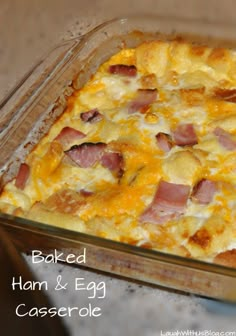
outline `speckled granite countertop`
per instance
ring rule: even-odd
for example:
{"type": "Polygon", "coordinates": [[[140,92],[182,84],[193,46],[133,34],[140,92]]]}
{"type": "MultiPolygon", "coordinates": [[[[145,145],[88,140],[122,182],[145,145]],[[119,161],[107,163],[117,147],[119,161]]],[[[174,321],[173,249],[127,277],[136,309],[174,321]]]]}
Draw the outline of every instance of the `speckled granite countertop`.
{"type": "MultiPolygon", "coordinates": [[[[76,0],[21,0],[1,0],[0,5],[0,100],[9,90],[34,63],[48,50],[54,45],[64,39],[84,33],[102,21],[119,15],[136,12],[155,13],[163,15],[181,16],[203,20],[233,22],[235,14],[233,9],[235,2],[230,0],[222,2],[215,0],[177,0],[139,0],[128,0],[116,2],[109,0],[92,1],[76,0]]],[[[196,331],[200,330],[217,331],[236,331],[235,314],[231,309],[226,315],[223,307],[214,312],[206,308],[207,302],[195,297],[177,294],[169,291],[136,284],[78,268],[60,264],[32,264],[31,257],[27,257],[28,264],[39,279],[48,281],[49,285],[54,286],[58,275],[62,276],[65,281],[69,282],[76,278],[84,278],[87,283],[94,281],[98,283],[102,281],[106,282],[106,297],[92,302],[101,307],[102,315],[98,317],[79,317],[75,314],[71,317],[64,318],[71,335],[95,336],[114,336],[118,335],[153,336],[161,335],[168,331],[185,330],[196,331]]],[[[64,306],[83,307],[89,304],[88,293],[84,292],[77,293],[70,287],[63,291],[47,291],[54,305],[58,307],[64,306]]]]}

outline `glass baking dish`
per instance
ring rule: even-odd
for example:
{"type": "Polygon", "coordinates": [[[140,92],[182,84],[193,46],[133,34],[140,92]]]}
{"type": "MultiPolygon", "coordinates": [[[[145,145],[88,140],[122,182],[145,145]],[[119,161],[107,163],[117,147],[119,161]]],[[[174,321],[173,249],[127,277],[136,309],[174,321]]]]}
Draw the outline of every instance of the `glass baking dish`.
{"type": "MultiPolygon", "coordinates": [[[[82,37],[69,40],[58,46],[36,65],[0,104],[1,111],[0,124],[0,151],[1,186],[15,176],[20,163],[63,111],[66,105],[66,98],[76,89],[82,87],[102,62],[124,47],[134,47],[146,40],[182,38],[186,39],[194,43],[199,42],[212,46],[236,47],[236,43],[234,39],[235,31],[234,27],[229,25],[203,23],[192,21],[151,16],[144,16],[110,20],[82,37]]],[[[78,255],[86,248],[86,262],[84,266],[161,286],[199,295],[227,301],[236,302],[236,269],[177,256],[133,246],[77,232],[56,226],[48,225],[0,213],[0,222],[11,235],[13,240],[21,251],[28,252],[38,249],[46,255],[54,251],[63,252],[64,258],[71,253],[78,255]]]]}

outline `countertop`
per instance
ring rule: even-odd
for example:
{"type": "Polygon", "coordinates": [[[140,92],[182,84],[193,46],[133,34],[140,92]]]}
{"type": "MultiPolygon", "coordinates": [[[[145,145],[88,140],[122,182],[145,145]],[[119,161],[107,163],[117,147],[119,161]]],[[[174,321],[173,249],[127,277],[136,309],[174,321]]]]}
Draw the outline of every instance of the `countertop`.
{"type": "MultiPolygon", "coordinates": [[[[43,262],[39,264],[33,264],[31,257],[27,255],[26,260],[37,278],[42,281],[47,280],[50,289],[47,293],[55,306],[60,307],[86,307],[90,302],[88,290],[76,292],[71,284],[77,278],[84,278],[84,282],[89,283],[93,281],[97,283],[106,282],[106,296],[102,299],[94,299],[91,303],[100,307],[102,314],[98,317],[80,317],[74,313],[71,317],[63,317],[71,335],[93,336],[114,336],[119,335],[152,336],[163,335],[168,331],[197,331],[201,330],[214,331],[236,331],[235,313],[232,309],[227,311],[225,306],[212,306],[210,301],[154,287],[148,286],[82,269],[61,264],[47,264],[43,262]],[[62,277],[63,281],[69,284],[67,289],[59,291],[54,290],[58,275],[62,277]]],[[[4,97],[30,67],[47,51],[59,42],[70,37],[77,36],[87,31],[104,20],[118,16],[142,12],[191,18],[196,18],[206,21],[217,21],[233,23],[235,14],[233,0],[224,2],[211,0],[205,1],[182,0],[136,1],[130,0],[114,2],[107,0],[93,1],[59,0],[55,1],[45,0],[1,0],[0,7],[0,32],[1,36],[0,53],[0,99],[4,97]]]]}

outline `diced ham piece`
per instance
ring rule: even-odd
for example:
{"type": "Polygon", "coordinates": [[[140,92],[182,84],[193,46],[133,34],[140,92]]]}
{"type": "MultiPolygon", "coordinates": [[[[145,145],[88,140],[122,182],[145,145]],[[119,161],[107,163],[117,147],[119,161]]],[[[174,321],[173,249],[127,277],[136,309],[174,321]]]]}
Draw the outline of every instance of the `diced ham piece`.
{"type": "Polygon", "coordinates": [[[173,146],[173,143],[171,138],[170,135],[161,132],[156,135],[156,137],[157,143],[160,149],[164,151],[165,152],[169,152],[173,146]]]}
{"type": "Polygon", "coordinates": [[[176,144],[177,145],[181,146],[194,145],[198,143],[198,141],[196,133],[193,125],[188,123],[186,124],[179,124],[177,127],[173,132],[173,137],[176,144]]]}
{"type": "Polygon", "coordinates": [[[123,157],[120,153],[114,152],[105,152],[102,157],[101,159],[101,163],[104,167],[109,169],[112,172],[116,173],[118,177],[121,177],[123,174],[124,162],[123,157]]]}
{"type": "Polygon", "coordinates": [[[88,191],[88,190],[81,189],[80,192],[81,195],[85,197],[88,197],[93,195],[93,192],[92,191],[88,191]]]}
{"type": "Polygon", "coordinates": [[[165,223],[171,219],[178,218],[183,213],[186,206],[190,191],[190,186],[186,185],[170,183],[165,181],[160,181],[158,188],[154,197],[153,201],[143,213],[140,218],[140,222],[147,222],[155,224],[161,224],[165,223]]]}
{"type": "Polygon", "coordinates": [[[219,127],[215,128],[215,129],[213,133],[217,136],[219,142],[225,149],[230,150],[235,150],[236,148],[236,141],[232,139],[231,134],[226,131],[223,129],[219,127]]]}
{"type": "Polygon", "coordinates": [[[108,169],[118,177],[122,177],[124,170],[124,160],[122,154],[115,152],[109,151],[107,144],[103,143],[81,143],[83,144],[73,146],[68,150],[64,153],[79,166],[83,168],[93,167],[96,163],[100,163],[104,167],[108,169]]]}
{"type": "Polygon", "coordinates": [[[163,211],[160,206],[160,208],[158,207],[150,206],[150,207],[146,209],[144,213],[141,215],[139,219],[141,223],[145,223],[158,224],[164,224],[173,219],[177,218],[179,215],[177,216],[178,213],[163,211]]]}
{"type": "Polygon", "coordinates": [[[30,174],[30,168],[27,163],[22,163],[19,168],[18,173],[15,180],[15,186],[18,188],[23,190],[25,187],[25,186],[30,174]]]}
{"type": "Polygon", "coordinates": [[[129,113],[133,113],[137,111],[139,111],[147,107],[151,104],[155,102],[157,98],[157,89],[140,89],[137,91],[137,95],[135,98],[129,105],[128,109],[129,113]]]}
{"type": "Polygon", "coordinates": [[[76,140],[84,138],[86,135],[78,130],[75,129],[70,127],[64,127],[54,140],[58,141],[59,142],[63,145],[65,146],[70,144],[72,142],[76,140]]]}
{"type": "Polygon", "coordinates": [[[209,204],[213,199],[214,195],[217,190],[217,187],[216,182],[207,179],[203,179],[199,182],[198,182],[194,188],[191,196],[192,200],[198,202],[196,203],[205,204],[209,204]]]}
{"type": "Polygon", "coordinates": [[[104,152],[107,145],[104,143],[81,143],[83,144],[73,146],[67,151],[65,151],[65,154],[69,156],[77,165],[83,168],[86,168],[94,166],[101,158],[104,152]]]}
{"type": "Polygon", "coordinates": [[[136,66],[132,65],[116,64],[115,65],[111,65],[108,70],[111,74],[116,74],[129,77],[135,77],[137,74],[137,70],[136,66]]]}
{"type": "Polygon", "coordinates": [[[94,109],[86,112],[81,113],[80,116],[81,120],[85,122],[94,123],[95,123],[103,119],[103,115],[100,113],[98,109],[94,109]]]}

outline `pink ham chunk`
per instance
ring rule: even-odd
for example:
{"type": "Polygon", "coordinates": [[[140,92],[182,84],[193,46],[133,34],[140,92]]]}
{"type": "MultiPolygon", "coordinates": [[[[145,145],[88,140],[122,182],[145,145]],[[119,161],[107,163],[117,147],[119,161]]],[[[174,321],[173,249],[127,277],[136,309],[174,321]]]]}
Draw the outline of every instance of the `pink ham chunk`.
{"type": "Polygon", "coordinates": [[[198,203],[203,204],[208,204],[211,202],[212,202],[214,195],[217,190],[217,187],[216,182],[206,179],[202,179],[201,181],[197,183],[197,184],[193,189],[192,195],[191,196],[192,200],[198,203]]]}
{"type": "Polygon", "coordinates": [[[215,137],[217,137],[220,144],[222,146],[226,149],[231,151],[236,149],[236,141],[232,139],[232,135],[223,129],[219,127],[218,127],[216,128],[215,129],[213,133],[217,136],[215,137]]]}
{"type": "Polygon", "coordinates": [[[84,138],[86,135],[80,131],[70,127],[64,127],[54,140],[58,141],[59,142],[63,145],[66,146],[70,144],[74,141],[84,138]]]}
{"type": "Polygon", "coordinates": [[[137,74],[137,70],[136,66],[132,65],[116,64],[115,65],[111,65],[108,70],[110,72],[108,73],[115,74],[130,77],[135,77],[137,74]]]}
{"type": "Polygon", "coordinates": [[[65,151],[65,154],[71,158],[77,165],[83,168],[87,168],[92,167],[96,164],[99,163],[104,167],[108,169],[118,177],[120,177],[123,175],[124,165],[124,160],[122,154],[116,152],[110,151],[108,145],[104,143],[98,142],[100,143],[83,143],[79,145],[75,145],[71,147],[68,151],[65,151]]]}
{"type": "Polygon", "coordinates": [[[197,136],[193,125],[188,123],[186,124],[179,124],[175,130],[173,132],[173,136],[175,144],[181,146],[185,146],[189,145],[189,146],[197,144],[198,142],[197,136]]]}
{"type": "Polygon", "coordinates": [[[133,113],[139,111],[146,108],[151,104],[155,102],[157,98],[157,89],[139,89],[136,96],[133,101],[130,102],[128,109],[129,113],[133,113]]]}
{"type": "Polygon", "coordinates": [[[22,163],[19,168],[18,173],[16,177],[15,184],[16,187],[23,190],[25,187],[25,186],[30,174],[30,168],[27,163],[22,163]]]}
{"type": "Polygon", "coordinates": [[[123,174],[124,162],[123,157],[120,153],[114,152],[105,152],[102,157],[101,159],[101,163],[104,167],[109,169],[110,171],[115,173],[118,177],[121,177],[123,174]]]}
{"type": "Polygon", "coordinates": [[[160,132],[156,136],[157,143],[160,149],[165,152],[169,152],[173,146],[173,143],[170,136],[168,134],[160,132]]]}
{"type": "Polygon", "coordinates": [[[107,145],[104,143],[99,143],[83,143],[79,145],[72,146],[68,151],[65,151],[65,154],[69,156],[77,165],[83,168],[86,168],[94,166],[97,162],[99,162],[104,152],[107,145]]]}
{"type": "Polygon", "coordinates": [[[94,123],[95,123],[103,119],[103,115],[100,113],[98,109],[94,109],[86,112],[81,113],[80,116],[81,120],[85,122],[94,123]]]}
{"type": "Polygon", "coordinates": [[[190,186],[186,185],[170,183],[165,181],[160,181],[157,191],[152,202],[148,207],[143,213],[140,218],[140,222],[146,222],[156,224],[163,224],[167,222],[172,219],[175,219],[182,215],[185,209],[189,195],[190,191],[190,186]]]}

